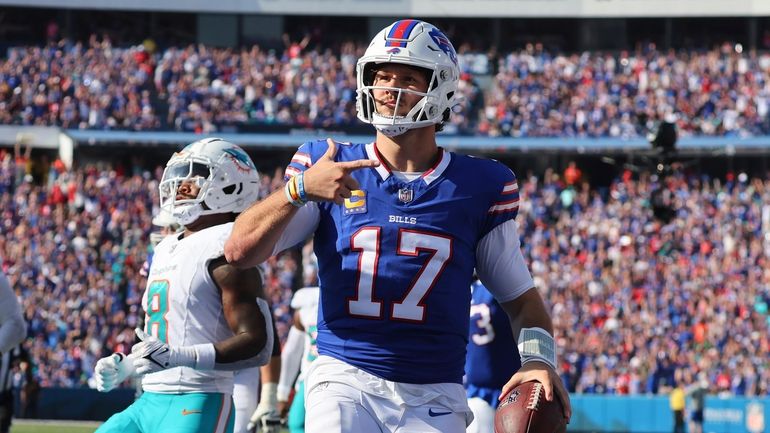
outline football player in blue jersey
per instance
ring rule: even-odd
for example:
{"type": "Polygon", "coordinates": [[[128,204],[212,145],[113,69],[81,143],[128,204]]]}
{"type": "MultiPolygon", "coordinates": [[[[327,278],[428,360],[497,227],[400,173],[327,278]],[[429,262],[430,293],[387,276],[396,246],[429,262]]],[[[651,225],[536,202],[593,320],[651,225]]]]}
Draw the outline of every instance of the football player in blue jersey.
{"type": "Polygon", "coordinates": [[[432,24],[412,19],[398,21],[377,34],[357,64],[357,116],[377,129],[375,141],[367,144],[336,143],[332,140],[307,142],[298,149],[286,171],[286,186],[240,214],[225,247],[226,258],[237,266],[254,266],[276,253],[314,236],[314,251],[318,259],[320,294],[316,340],[319,357],[313,362],[306,378],[306,429],[307,433],[354,432],[464,432],[473,417],[462,385],[469,325],[470,290],[474,268],[509,316],[512,329],[521,345],[522,368],[503,385],[502,394],[523,381],[541,381],[550,401],[557,393],[570,417],[569,397],[555,370],[556,357],[551,320],[521,254],[516,222],[519,195],[516,178],[510,169],[495,161],[457,154],[438,147],[435,136],[457,103],[459,72],[456,53],[448,38],[432,24]]]}
{"type": "Polygon", "coordinates": [[[481,282],[477,280],[471,285],[471,298],[469,340],[467,350],[465,383],[469,405],[474,415],[474,421],[468,426],[467,433],[492,433],[494,429],[494,415],[497,408],[502,387],[521,366],[515,339],[512,334],[508,316],[505,311],[481,282]]]}

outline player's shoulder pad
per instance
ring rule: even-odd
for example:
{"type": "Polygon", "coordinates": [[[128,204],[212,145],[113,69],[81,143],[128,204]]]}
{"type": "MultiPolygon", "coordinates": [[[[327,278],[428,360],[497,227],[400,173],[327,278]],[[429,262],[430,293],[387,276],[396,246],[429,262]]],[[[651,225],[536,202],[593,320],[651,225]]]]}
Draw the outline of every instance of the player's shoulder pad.
{"type": "MultiPolygon", "coordinates": [[[[298,155],[303,156],[307,156],[309,164],[306,167],[310,166],[319,160],[327,151],[329,146],[326,139],[320,139],[303,143],[299,148],[295,154],[295,158],[298,155]]],[[[337,161],[344,160],[344,156],[349,150],[364,145],[347,142],[335,141],[337,147],[336,158],[337,161]]],[[[293,158],[292,162],[296,162],[293,158]]]]}
{"type": "Polygon", "coordinates": [[[497,160],[469,155],[465,155],[455,154],[464,171],[473,175],[468,177],[468,181],[475,182],[475,188],[479,191],[487,190],[491,193],[495,194],[499,194],[505,186],[516,182],[516,176],[510,168],[497,160]]]}
{"type": "MultiPolygon", "coordinates": [[[[293,156],[284,173],[284,180],[287,180],[309,168],[319,160],[328,150],[328,144],[324,138],[303,143],[297,150],[293,156]]],[[[335,141],[337,144],[336,161],[345,160],[348,150],[360,145],[353,144],[348,142],[343,142],[335,141]]]]}
{"type": "Polygon", "coordinates": [[[312,140],[304,143],[299,147],[292,161],[293,162],[299,162],[308,167],[320,159],[326,151],[328,147],[328,145],[325,140],[312,140]],[[306,156],[306,160],[297,161],[298,157],[301,159],[306,156]]]}
{"type": "Polygon", "coordinates": [[[210,260],[216,259],[224,256],[224,246],[232,231],[234,224],[232,221],[227,223],[221,224],[209,227],[201,231],[201,234],[205,234],[205,238],[201,238],[201,242],[206,242],[207,259],[210,260]]]}
{"type": "Polygon", "coordinates": [[[163,237],[154,248],[153,251],[156,252],[166,248],[170,245],[178,241],[179,233],[173,233],[175,234],[170,234],[163,237]]]}
{"type": "Polygon", "coordinates": [[[295,310],[314,305],[317,305],[320,292],[319,287],[313,287],[305,287],[298,290],[293,296],[291,302],[291,308],[295,309],[295,310]]]}

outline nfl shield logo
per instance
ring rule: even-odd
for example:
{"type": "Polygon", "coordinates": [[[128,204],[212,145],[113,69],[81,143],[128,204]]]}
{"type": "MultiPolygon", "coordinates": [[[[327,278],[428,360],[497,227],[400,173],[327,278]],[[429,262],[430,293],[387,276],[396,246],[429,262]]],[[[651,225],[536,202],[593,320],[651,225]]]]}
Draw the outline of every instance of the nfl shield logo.
{"type": "Polygon", "coordinates": [[[398,192],[398,199],[403,203],[408,203],[412,201],[413,199],[413,190],[411,189],[405,188],[401,188],[398,192]]]}

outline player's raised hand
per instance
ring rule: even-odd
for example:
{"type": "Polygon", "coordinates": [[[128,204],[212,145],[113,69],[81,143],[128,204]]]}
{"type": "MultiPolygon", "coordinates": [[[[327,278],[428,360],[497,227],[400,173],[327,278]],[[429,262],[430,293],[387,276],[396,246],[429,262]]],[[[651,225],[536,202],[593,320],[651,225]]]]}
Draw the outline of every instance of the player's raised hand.
{"type": "Polygon", "coordinates": [[[375,167],[379,165],[379,161],[364,159],[349,161],[336,162],[337,144],[331,138],[327,139],[328,148],[325,154],[304,173],[304,189],[309,201],[332,201],[341,205],[345,199],[351,197],[351,191],[359,188],[359,183],[350,175],[353,171],[364,168],[375,167]]]}

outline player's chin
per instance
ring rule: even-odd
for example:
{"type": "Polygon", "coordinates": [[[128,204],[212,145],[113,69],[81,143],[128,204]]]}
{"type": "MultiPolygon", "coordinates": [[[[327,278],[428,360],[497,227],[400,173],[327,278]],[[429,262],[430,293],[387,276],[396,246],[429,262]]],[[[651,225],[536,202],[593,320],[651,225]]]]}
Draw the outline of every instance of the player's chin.
{"type": "Polygon", "coordinates": [[[393,118],[394,116],[395,109],[394,108],[390,108],[386,106],[379,106],[377,110],[377,112],[380,116],[388,118],[393,118]]]}

